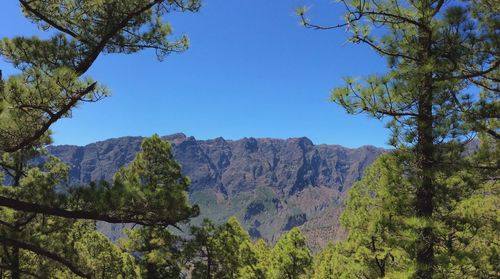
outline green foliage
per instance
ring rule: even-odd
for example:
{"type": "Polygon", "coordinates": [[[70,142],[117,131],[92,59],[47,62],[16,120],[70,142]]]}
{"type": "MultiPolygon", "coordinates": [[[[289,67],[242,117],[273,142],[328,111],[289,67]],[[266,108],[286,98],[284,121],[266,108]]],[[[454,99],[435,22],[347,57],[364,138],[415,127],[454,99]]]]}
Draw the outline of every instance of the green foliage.
{"type": "Polygon", "coordinates": [[[307,248],[304,237],[300,232],[298,228],[294,228],[279,239],[272,251],[272,268],[269,273],[269,278],[282,279],[296,279],[301,277],[306,271],[312,263],[312,258],[310,250],[307,248]]]}
{"type": "MultiPolygon", "coordinates": [[[[498,131],[498,78],[500,62],[498,58],[499,35],[497,31],[500,6],[492,1],[412,1],[384,0],[354,1],[341,0],[347,10],[343,22],[332,26],[320,26],[312,23],[305,17],[306,9],[298,9],[298,15],[306,27],[318,29],[348,28],[350,42],[365,44],[387,59],[388,72],[357,79],[349,77],[345,79],[345,85],[332,91],[332,101],[342,106],[349,113],[356,114],[363,113],[378,119],[388,118],[387,127],[393,132],[389,143],[397,148],[395,162],[383,167],[379,164],[375,173],[369,171],[366,179],[355,187],[351,193],[343,221],[349,232],[349,240],[337,250],[353,253],[360,266],[364,277],[399,277],[436,278],[448,276],[471,276],[464,269],[455,275],[452,262],[455,255],[447,245],[454,247],[461,238],[456,235],[470,229],[456,213],[457,205],[470,199],[473,192],[484,186],[484,181],[475,168],[486,163],[491,171],[498,169],[499,164],[464,159],[465,148],[476,132],[486,135],[497,142],[500,138],[498,131]]],[[[480,194],[481,199],[490,200],[489,196],[480,194]]],[[[470,272],[475,272],[480,267],[473,267],[470,272]]],[[[489,213],[495,212],[494,208],[488,208],[489,213]]],[[[495,183],[497,178],[489,176],[495,183]]]]}
{"type": "Polygon", "coordinates": [[[349,232],[347,239],[343,242],[327,248],[319,262],[319,272],[328,272],[329,276],[347,278],[351,275],[368,278],[394,278],[409,277],[414,268],[415,262],[411,260],[411,253],[415,253],[412,243],[417,237],[414,232],[414,228],[422,225],[418,219],[414,218],[413,208],[406,205],[414,203],[415,195],[415,188],[405,177],[405,168],[400,159],[393,155],[382,155],[374,164],[367,169],[361,181],[355,183],[349,193],[345,209],[341,217],[342,224],[349,232]]]}
{"type": "Polygon", "coordinates": [[[25,15],[44,31],[54,31],[49,39],[17,37],[11,39],[5,38],[0,41],[0,55],[23,73],[11,76],[5,82],[0,99],[1,106],[0,145],[2,151],[12,152],[26,146],[33,146],[40,143],[39,139],[50,134],[48,128],[59,119],[71,115],[71,109],[81,102],[96,101],[107,95],[107,90],[88,77],[81,78],[101,53],[133,53],[145,49],[154,49],[160,59],[173,52],[179,52],[187,49],[188,41],[185,36],[174,42],[167,40],[172,32],[170,25],[161,19],[164,14],[177,10],[184,11],[197,11],[201,3],[195,0],[177,1],[150,1],[146,0],[106,1],[57,0],[45,1],[27,1],[19,1],[25,15]]]}
{"type": "Polygon", "coordinates": [[[232,217],[224,225],[216,226],[210,221],[205,219],[200,227],[191,227],[192,239],[188,241],[184,249],[187,259],[187,269],[193,278],[212,279],[210,278],[257,279],[302,278],[312,263],[312,254],[306,245],[304,237],[296,227],[281,237],[273,248],[269,247],[263,240],[258,240],[254,243],[251,242],[248,234],[239,224],[236,218],[232,217]]]}
{"type": "MultiPolygon", "coordinates": [[[[46,274],[47,278],[61,274],[62,278],[78,276],[104,278],[139,278],[142,272],[144,278],[174,278],[172,274],[178,275],[181,271],[180,254],[175,251],[175,238],[166,230],[166,226],[185,221],[198,214],[198,209],[188,205],[187,196],[189,180],[181,175],[180,166],[174,161],[169,144],[156,135],[144,140],[141,150],[131,164],[120,169],[115,176],[113,183],[104,183],[87,187],[61,188],[67,177],[68,167],[53,157],[49,157],[40,165],[26,167],[17,182],[12,175],[12,186],[0,188],[3,196],[30,202],[44,201],[45,206],[70,208],[75,212],[83,212],[91,218],[94,213],[115,218],[131,218],[140,224],[149,226],[131,230],[128,238],[124,243],[128,251],[123,251],[96,230],[92,222],[83,222],[70,219],[19,212],[4,207],[0,212],[2,220],[0,243],[13,245],[13,241],[31,245],[35,248],[19,252],[15,249],[0,255],[1,262],[5,262],[5,266],[18,265],[23,273],[46,274]],[[137,265],[130,254],[139,254],[137,265]],[[44,256],[45,251],[56,256],[48,259],[44,256]],[[11,262],[13,252],[20,255],[15,257],[17,263],[11,262]]],[[[18,153],[3,157],[5,164],[15,164],[30,156],[41,155],[37,152],[27,153],[18,153]]]]}
{"type": "MultiPolygon", "coordinates": [[[[46,153],[45,147],[51,143],[50,126],[62,118],[70,117],[72,109],[80,103],[97,101],[109,94],[105,87],[85,75],[101,53],[132,53],[152,48],[160,59],[173,52],[183,51],[189,46],[186,36],[171,42],[172,27],[161,18],[172,11],[197,11],[200,5],[198,0],[109,0],[19,0],[24,14],[43,31],[51,30],[48,39],[18,37],[0,40],[0,56],[22,72],[0,81],[0,240],[0,277],[80,278],[178,278],[188,273],[194,278],[412,278],[496,278],[500,274],[499,237],[500,211],[498,123],[499,102],[498,19],[499,5],[491,1],[396,1],[392,0],[342,1],[348,8],[344,23],[332,27],[346,27],[351,33],[350,42],[365,43],[388,59],[388,74],[370,76],[364,79],[346,78],[346,85],[333,90],[331,99],[351,113],[365,113],[377,118],[391,117],[388,127],[393,131],[390,143],[400,149],[380,158],[350,191],[342,221],[348,232],[347,240],[328,247],[313,260],[303,236],[296,227],[281,237],[272,249],[262,241],[253,242],[234,217],[219,227],[205,220],[201,227],[191,227],[191,238],[184,240],[167,230],[199,214],[198,206],[189,206],[187,196],[189,182],[172,156],[170,145],[157,135],[145,140],[134,161],[118,171],[111,182],[94,182],[89,185],[69,187],[67,180],[69,167],[46,153]],[[120,247],[95,230],[95,221],[141,225],[129,230],[120,247]],[[468,155],[466,144],[474,133],[481,133],[481,146],[477,152],[468,155]],[[382,27],[382,32],[372,32],[377,27],[382,27]]],[[[320,29],[305,18],[306,7],[296,10],[305,26],[320,29]]]]}
{"type": "MultiPolygon", "coordinates": [[[[0,56],[21,72],[0,81],[0,161],[2,184],[0,193],[0,277],[7,276],[15,279],[31,276],[42,278],[140,278],[140,269],[129,252],[125,252],[95,230],[95,221],[141,224],[147,227],[132,236],[130,242],[146,239],[148,230],[161,231],[198,214],[198,208],[187,205],[188,179],[180,174],[180,167],[173,159],[169,145],[157,136],[145,140],[140,153],[131,165],[121,169],[112,182],[94,182],[89,185],[69,187],[67,180],[68,166],[46,153],[45,147],[51,143],[50,126],[62,118],[70,117],[72,109],[82,102],[95,102],[108,95],[107,89],[85,74],[101,53],[133,53],[146,49],[154,50],[160,60],[172,52],[184,51],[188,46],[187,36],[171,42],[172,27],[162,19],[165,14],[175,11],[198,11],[201,2],[194,0],[169,1],[165,0],[84,0],[20,0],[19,2],[25,16],[43,31],[50,31],[47,39],[20,36],[0,39],[0,56]]],[[[139,249],[141,245],[130,246],[139,249]]]]}
{"type": "Polygon", "coordinates": [[[143,278],[179,278],[182,270],[181,253],[179,249],[179,239],[175,236],[165,229],[149,227],[144,227],[132,229],[127,231],[127,238],[121,240],[121,244],[129,252],[136,255],[136,260],[141,272],[143,278]]]}
{"type": "MultiPolygon", "coordinates": [[[[141,278],[139,271],[140,267],[135,263],[135,259],[128,253],[124,251],[111,242],[106,236],[96,231],[94,227],[87,228],[82,231],[82,226],[75,226],[74,230],[74,242],[73,247],[80,260],[78,264],[84,267],[92,273],[94,278],[141,278]]],[[[55,277],[71,278],[76,276],[66,270],[62,270],[55,277]]],[[[35,261],[34,265],[40,264],[35,261]]]]}
{"type": "MultiPolygon", "coordinates": [[[[69,222],[54,218],[46,218],[42,220],[31,220],[31,226],[20,232],[14,233],[2,230],[2,239],[11,238],[24,242],[54,254],[60,258],[56,261],[52,258],[48,258],[38,250],[21,249],[17,255],[20,273],[26,275],[34,274],[42,278],[81,278],[81,276],[97,278],[140,278],[139,269],[132,256],[115,245],[105,236],[95,230],[95,226],[89,222],[69,222]],[[82,273],[77,275],[74,271],[82,273]]],[[[12,263],[15,249],[3,249],[0,256],[3,269],[12,263]]],[[[2,271],[3,276],[13,277],[12,273],[8,267],[6,272],[2,271]]]]}
{"type": "Polygon", "coordinates": [[[319,254],[315,256],[313,266],[311,269],[309,278],[316,279],[343,279],[363,277],[365,271],[363,265],[359,263],[359,259],[352,258],[345,247],[345,242],[341,242],[335,245],[330,244],[322,250],[319,254]]]}
{"type": "Polygon", "coordinates": [[[191,231],[193,238],[187,245],[185,249],[189,261],[189,265],[192,266],[192,278],[239,278],[242,273],[254,272],[246,267],[255,263],[255,257],[249,235],[240,225],[236,218],[232,217],[224,224],[218,227],[208,220],[204,220],[201,227],[192,227],[191,231]]]}
{"type": "Polygon", "coordinates": [[[125,219],[129,218],[137,224],[166,226],[172,225],[198,215],[198,206],[189,207],[187,193],[189,185],[189,179],[181,174],[180,165],[174,160],[169,143],[163,140],[156,134],[150,138],[146,138],[141,145],[141,150],[129,166],[123,167],[115,174],[112,184],[106,183],[94,184],[89,187],[83,187],[70,189],[71,197],[71,203],[78,204],[80,208],[105,213],[109,211],[109,215],[125,219]]]}
{"type": "Polygon", "coordinates": [[[185,221],[198,214],[198,206],[190,207],[188,203],[187,193],[189,185],[189,179],[181,174],[181,169],[178,163],[174,160],[169,143],[161,139],[157,134],[144,140],[139,153],[131,164],[121,169],[115,174],[113,186],[96,192],[95,188],[84,194],[92,196],[103,199],[99,202],[107,207],[115,208],[113,212],[118,212],[139,214],[143,218],[141,222],[162,224],[165,219],[165,225],[150,227],[143,227],[129,230],[127,234],[128,239],[122,241],[129,252],[139,254],[138,261],[144,278],[177,278],[181,271],[181,264],[178,260],[181,256],[178,247],[178,239],[167,230],[164,226],[185,221]]]}
{"type": "Polygon", "coordinates": [[[251,250],[246,252],[246,259],[244,267],[240,270],[240,279],[266,279],[272,267],[272,255],[271,250],[263,239],[259,239],[251,246],[251,250]]]}
{"type": "MultiPolygon", "coordinates": [[[[429,225],[415,217],[414,208],[406,205],[415,203],[416,188],[406,174],[408,170],[401,158],[395,154],[388,154],[380,157],[373,165],[368,168],[362,180],[356,183],[350,191],[341,220],[343,225],[349,232],[346,240],[328,247],[315,258],[312,278],[412,278],[417,267],[416,259],[411,255],[416,253],[415,239],[418,239],[417,229],[429,225]]],[[[436,266],[434,278],[493,278],[498,275],[499,251],[499,215],[500,189],[498,183],[488,178],[492,173],[481,168],[470,168],[465,167],[452,173],[440,173],[437,180],[440,192],[435,204],[436,208],[432,223],[437,238],[435,244],[436,266]]],[[[498,152],[498,148],[483,143],[481,148],[475,155],[467,158],[468,166],[476,165],[478,159],[492,156],[498,152]]]]}

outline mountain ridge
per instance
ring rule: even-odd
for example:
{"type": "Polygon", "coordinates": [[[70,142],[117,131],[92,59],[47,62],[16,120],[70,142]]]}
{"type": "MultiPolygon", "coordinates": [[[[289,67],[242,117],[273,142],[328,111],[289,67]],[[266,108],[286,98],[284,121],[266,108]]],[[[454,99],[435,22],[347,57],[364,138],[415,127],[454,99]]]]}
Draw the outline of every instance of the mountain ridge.
{"type": "MultiPolygon", "coordinates": [[[[311,139],[306,136],[296,137],[281,138],[271,137],[251,137],[253,136],[239,138],[235,139],[227,139],[221,136],[213,138],[205,139],[199,139],[193,136],[189,136],[182,132],[178,132],[172,134],[160,136],[162,139],[183,138],[190,138],[194,139],[198,141],[208,141],[223,140],[227,142],[232,142],[239,141],[247,139],[266,140],[270,140],[283,141],[297,139],[305,139],[311,141],[312,144],[316,146],[336,146],[341,147],[347,149],[372,148],[386,150],[386,148],[368,144],[355,147],[350,147],[344,146],[340,144],[320,143],[319,144],[315,143],[311,139]]],[[[53,147],[85,147],[89,145],[98,144],[112,140],[127,139],[127,138],[136,139],[143,139],[149,136],[138,136],[120,136],[107,138],[98,140],[93,142],[82,144],[71,144],[67,143],[59,144],[56,143],[51,145],[53,147]]]]}
{"type": "MultiPolygon", "coordinates": [[[[338,219],[346,193],[353,183],[359,180],[365,168],[372,163],[375,158],[388,150],[371,146],[353,148],[324,144],[316,145],[306,137],[284,139],[262,138],[245,138],[237,140],[226,140],[222,137],[206,140],[199,140],[181,133],[161,137],[171,142],[174,156],[181,165],[183,173],[191,178],[190,201],[200,205],[202,216],[193,222],[195,223],[205,216],[221,223],[234,214],[254,238],[261,237],[271,242],[276,241],[280,234],[296,226],[301,226],[305,234],[309,236],[309,243],[313,248],[343,237],[343,233],[338,224],[338,219]]],[[[143,137],[130,136],[105,140],[83,146],[69,145],[51,146],[48,151],[70,165],[70,183],[79,184],[97,180],[109,180],[119,167],[128,164],[139,150],[143,137]]]]}

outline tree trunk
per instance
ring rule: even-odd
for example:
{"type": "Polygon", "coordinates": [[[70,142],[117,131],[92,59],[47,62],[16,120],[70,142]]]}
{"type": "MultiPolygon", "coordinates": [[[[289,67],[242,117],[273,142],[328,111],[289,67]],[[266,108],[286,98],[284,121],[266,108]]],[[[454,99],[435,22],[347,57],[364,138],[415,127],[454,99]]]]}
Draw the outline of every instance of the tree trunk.
{"type": "Polygon", "coordinates": [[[12,269],[12,279],[20,279],[20,269],[19,252],[19,248],[17,247],[13,247],[12,249],[12,253],[11,257],[12,257],[11,261],[12,269]]]}
{"type": "MultiPolygon", "coordinates": [[[[17,247],[13,246],[12,249],[11,261],[12,267],[12,279],[19,279],[20,277],[20,254],[19,256],[20,249],[17,247]]],[[[12,186],[15,187],[19,187],[20,183],[20,180],[22,176],[23,172],[22,173],[23,165],[21,164],[17,164],[19,168],[15,171],[13,179],[13,183],[12,186]]],[[[20,219],[23,214],[21,213],[16,213],[15,215],[19,217],[20,219]]]]}
{"type": "MultiPolygon", "coordinates": [[[[433,179],[433,164],[432,160],[433,156],[432,118],[432,105],[425,101],[422,105],[421,111],[424,115],[423,119],[419,119],[419,132],[417,150],[417,163],[420,173],[421,180],[416,192],[416,215],[426,221],[431,219],[434,210],[433,205],[434,190],[433,179]]],[[[417,278],[432,278],[434,262],[434,234],[431,226],[428,224],[419,231],[420,238],[417,243],[417,278]]]]}
{"type": "Polygon", "coordinates": [[[212,261],[210,252],[209,252],[207,248],[208,253],[207,254],[207,279],[211,279],[212,278],[211,273],[211,269],[212,261]]]}
{"type": "Polygon", "coordinates": [[[2,71],[0,68],[0,93],[2,93],[4,85],[3,84],[3,78],[2,71]]]}
{"type": "MultiPolygon", "coordinates": [[[[432,51],[431,47],[432,37],[430,26],[431,20],[425,11],[430,11],[431,7],[429,1],[422,1],[424,15],[419,22],[430,29],[426,30],[420,29],[418,36],[420,51],[419,59],[422,67],[421,91],[419,92],[418,105],[417,130],[418,134],[416,150],[417,167],[419,172],[419,183],[416,190],[416,203],[415,207],[417,216],[426,222],[432,218],[434,193],[433,175],[435,166],[434,161],[433,114],[432,108],[433,102],[433,78],[431,72],[426,72],[426,67],[432,56],[432,51]]],[[[418,231],[419,237],[416,244],[416,259],[417,263],[416,278],[428,279],[432,278],[435,264],[434,255],[434,242],[435,242],[433,229],[430,224],[427,224],[418,231]]]]}

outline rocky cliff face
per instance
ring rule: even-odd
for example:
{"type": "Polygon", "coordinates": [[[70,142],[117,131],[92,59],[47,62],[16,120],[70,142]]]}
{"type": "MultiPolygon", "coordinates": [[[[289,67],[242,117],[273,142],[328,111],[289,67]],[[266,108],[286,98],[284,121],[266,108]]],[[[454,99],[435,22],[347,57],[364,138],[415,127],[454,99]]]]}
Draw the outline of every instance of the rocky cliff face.
{"type": "MultiPolygon", "coordinates": [[[[285,140],[248,138],[232,141],[221,138],[210,140],[199,140],[179,134],[164,137],[172,143],[175,157],[183,167],[183,173],[191,178],[190,198],[192,202],[200,205],[202,213],[200,218],[207,217],[222,222],[232,215],[237,216],[253,237],[261,237],[274,242],[282,232],[301,225],[304,231],[310,238],[310,244],[314,247],[342,236],[342,232],[338,228],[338,215],[346,192],[354,182],[360,178],[365,168],[385,150],[369,146],[354,149],[350,149],[335,145],[314,145],[308,138],[294,138],[285,140]]],[[[73,183],[85,183],[93,180],[110,179],[119,167],[130,162],[140,148],[141,137],[124,137],[95,143],[85,146],[53,146],[49,151],[71,165],[71,178],[73,183]]]]}

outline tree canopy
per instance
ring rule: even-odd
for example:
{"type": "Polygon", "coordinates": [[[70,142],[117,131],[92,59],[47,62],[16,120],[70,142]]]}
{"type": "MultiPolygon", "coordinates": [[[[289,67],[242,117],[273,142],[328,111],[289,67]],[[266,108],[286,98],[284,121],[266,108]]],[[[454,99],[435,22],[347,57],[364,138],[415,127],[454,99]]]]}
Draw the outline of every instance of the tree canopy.
{"type": "Polygon", "coordinates": [[[172,53],[185,51],[189,44],[186,36],[171,40],[172,28],[164,19],[172,12],[196,12],[200,7],[200,0],[18,0],[24,15],[48,37],[19,37],[0,39],[0,56],[20,72],[0,81],[0,278],[163,278],[292,279],[315,278],[496,278],[500,276],[499,228],[500,178],[499,89],[500,3],[489,0],[454,1],[434,0],[342,0],[346,11],[342,22],[328,26],[317,25],[307,17],[307,8],[296,10],[305,27],[320,30],[347,28],[351,43],[366,45],[387,59],[387,73],[360,78],[345,77],[345,85],[332,90],[331,99],[352,114],[365,114],[378,119],[388,119],[387,126],[393,133],[388,142],[396,148],[378,158],[349,192],[340,222],[348,230],[346,239],[330,245],[316,255],[312,254],[299,228],[293,228],[271,245],[262,240],[254,241],[234,216],[221,225],[208,220],[187,229],[186,222],[199,215],[199,207],[188,202],[189,180],[173,157],[171,145],[157,135],[144,139],[140,150],[129,165],[121,167],[111,181],[93,181],[85,185],[71,185],[68,178],[70,166],[48,153],[47,147],[52,143],[50,127],[60,119],[71,117],[72,110],[79,104],[98,101],[110,95],[105,86],[86,74],[101,54],[130,54],[149,49],[161,60],[172,53]],[[129,225],[123,238],[115,244],[96,228],[97,222],[129,225]]]}
{"type": "MultiPolygon", "coordinates": [[[[500,37],[498,33],[500,5],[493,1],[448,1],[436,0],[414,1],[384,0],[341,1],[346,10],[343,22],[329,26],[321,26],[308,19],[305,7],[296,10],[305,27],[321,30],[345,28],[350,32],[349,41],[356,44],[365,44],[387,59],[388,70],[386,74],[375,74],[362,79],[346,78],[346,85],[332,90],[332,100],[353,114],[363,113],[379,119],[389,117],[388,127],[392,132],[390,143],[397,148],[398,164],[404,167],[400,173],[401,187],[407,184],[411,186],[401,189],[404,194],[390,190],[385,198],[394,202],[384,204],[384,209],[375,218],[386,218],[393,207],[400,206],[399,213],[408,215],[409,220],[397,225],[392,235],[405,235],[410,242],[403,249],[414,264],[406,268],[415,278],[435,278],[442,268],[442,245],[446,242],[442,226],[455,204],[467,200],[469,192],[460,190],[454,198],[449,191],[449,181],[465,169],[485,168],[496,174],[498,162],[481,162],[467,160],[463,155],[469,143],[477,133],[493,139],[492,150],[498,148],[498,99],[500,91],[498,87],[500,37]]],[[[385,265],[389,253],[384,249],[365,247],[379,253],[372,259],[379,265],[385,265]]],[[[357,214],[365,210],[362,203],[352,208],[352,219],[358,219],[357,214]]],[[[378,231],[386,227],[364,227],[384,238],[388,232],[378,231]]],[[[480,180],[475,180],[475,184],[470,185],[471,191],[482,185],[480,180]]],[[[355,197],[360,193],[354,190],[351,202],[361,202],[355,197]]],[[[398,166],[392,165],[388,170],[398,173],[398,166]]],[[[355,250],[367,245],[359,243],[355,250]]],[[[391,216],[390,222],[400,222],[391,216]]],[[[369,199],[370,195],[363,194],[364,199],[369,199]]]]}
{"type": "Polygon", "coordinates": [[[48,38],[26,37],[3,38],[0,42],[0,56],[20,72],[0,81],[0,164],[3,184],[0,190],[0,242],[3,247],[0,257],[0,274],[16,278],[27,275],[41,278],[58,277],[68,273],[87,278],[129,277],[137,273],[132,257],[113,244],[95,229],[95,220],[116,223],[131,223],[163,229],[197,215],[198,209],[187,204],[187,189],[190,181],[181,175],[179,166],[173,159],[169,145],[156,136],[144,141],[141,151],[131,166],[123,168],[111,182],[94,181],[90,185],[68,186],[68,166],[48,154],[46,148],[51,142],[50,127],[61,118],[70,117],[72,109],[81,103],[97,101],[109,95],[106,88],[86,74],[100,54],[119,53],[131,54],[146,49],[153,49],[160,60],[170,53],[184,51],[188,46],[187,36],[171,41],[172,27],[163,19],[171,12],[198,11],[201,2],[194,0],[178,1],[156,0],[102,1],[58,0],[45,1],[31,0],[19,0],[20,7],[27,18],[48,34],[48,38]]]}

